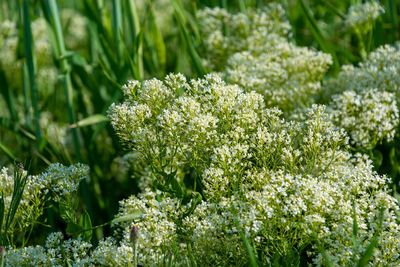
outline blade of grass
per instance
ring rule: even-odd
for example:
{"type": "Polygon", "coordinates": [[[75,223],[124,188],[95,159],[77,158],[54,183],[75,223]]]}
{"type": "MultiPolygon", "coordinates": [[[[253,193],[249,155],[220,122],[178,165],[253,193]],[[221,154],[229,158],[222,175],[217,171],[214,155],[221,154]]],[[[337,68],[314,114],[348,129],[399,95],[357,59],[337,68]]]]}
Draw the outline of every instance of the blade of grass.
{"type": "Polygon", "coordinates": [[[162,76],[165,74],[166,54],[166,49],[162,34],[157,24],[153,6],[152,4],[149,4],[148,9],[148,16],[149,20],[148,31],[146,31],[145,37],[146,43],[149,48],[151,61],[153,66],[153,73],[162,76]]]}
{"type": "Polygon", "coordinates": [[[254,250],[248,239],[245,234],[243,227],[240,225],[239,221],[239,217],[238,212],[235,207],[232,206],[231,208],[232,212],[234,215],[234,222],[237,229],[239,233],[241,239],[245,248],[246,249],[249,260],[249,266],[254,267],[258,267],[258,264],[257,259],[255,255],[254,250]]]}
{"type": "Polygon", "coordinates": [[[90,116],[75,123],[69,126],[69,128],[85,127],[88,126],[100,123],[105,122],[109,120],[108,117],[105,116],[101,114],[95,114],[91,116],[90,116]]]}
{"type": "MultiPolygon", "coordinates": [[[[26,174],[24,174],[23,170],[20,166],[16,166],[16,169],[14,173],[14,183],[12,196],[9,208],[7,214],[5,222],[5,232],[9,229],[13,222],[16,213],[20,203],[22,199],[22,197],[25,187],[28,178],[26,174]]],[[[11,240],[13,236],[8,236],[5,234],[6,235],[5,240],[8,245],[12,244],[11,240]]]]}
{"type": "Polygon", "coordinates": [[[30,15],[29,4],[30,6],[29,0],[23,0],[23,12],[22,10],[23,17],[24,40],[23,42],[25,50],[25,62],[28,73],[30,93],[31,97],[31,102],[33,110],[33,123],[35,130],[35,135],[37,140],[36,144],[39,148],[41,141],[40,114],[38,99],[38,91],[37,84],[35,78],[36,76],[35,61],[33,49],[33,41],[32,36],[30,15]]]}
{"type": "Polygon", "coordinates": [[[121,63],[122,61],[122,50],[121,43],[122,23],[121,0],[112,0],[112,27],[113,31],[114,43],[116,49],[117,57],[117,62],[121,63]]]}
{"type": "Polygon", "coordinates": [[[127,0],[127,4],[128,8],[127,7],[126,14],[128,19],[132,34],[133,37],[132,44],[137,44],[132,46],[134,51],[136,46],[137,51],[135,54],[135,60],[137,72],[137,77],[134,78],[141,81],[144,77],[143,62],[143,48],[142,43],[141,30],[138,13],[137,14],[137,9],[134,0],[127,0]]]}
{"type": "Polygon", "coordinates": [[[2,232],[2,228],[4,219],[5,211],[5,206],[3,192],[1,192],[0,201],[0,244],[3,244],[4,240],[4,238],[2,232]]]}
{"type": "MultiPolygon", "coordinates": [[[[46,13],[51,25],[51,29],[55,37],[57,57],[60,63],[61,71],[61,79],[62,79],[67,101],[67,106],[69,122],[70,124],[74,124],[76,122],[75,115],[73,99],[73,91],[71,79],[71,73],[70,66],[68,61],[68,57],[66,57],[67,52],[65,46],[64,39],[62,31],[61,22],[56,1],[54,0],[47,0],[49,1],[42,0],[44,8],[44,13],[46,13]]],[[[78,161],[81,161],[80,144],[77,127],[72,129],[73,140],[76,156],[78,161]]]]}
{"type": "Polygon", "coordinates": [[[0,143],[0,150],[1,150],[13,161],[15,161],[17,159],[15,155],[11,152],[11,150],[1,142],[0,143]]]}
{"type": "Polygon", "coordinates": [[[196,50],[195,47],[193,40],[190,35],[187,29],[185,16],[184,14],[183,7],[179,4],[177,0],[172,0],[172,2],[174,10],[174,16],[178,24],[178,26],[182,40],[188,50],[188,52],[193,63],[194,67],[196,71],[199,76],[202,76],[206,74],[206,71],[201,61],[201,59],[196,50]]]}
{"type": "Polygon", "coordinates": [[[329,53],[332,55],[333,60],[334,64],[333,65],[335,72],[339,70],[341,68],[340,67],[336,53],[332,47],[330,46],[325,37],[318,26],[318,25],[312,14],[311,10],[307,7],[303,0],[299,0],[300,5],[300,9],[302,12],[307,21],[311,28],[311,30],[319,45],[324,52],[329,53]]]}
{"type": "MultiPolygon", "coordinates": [[[[354,200],[353,201],[352,205],[353,213],[353,221],[352,234],[353,250],[356,251],[359,245],[358,238],[357,240],[359,228],[358,223],[356,209],[356,204],[354,200]]],[[[353,257],[353,261],[356,255],[354,253],[353,257]]]]}
{"type": "Polygon", "coordinates": [[[11,88],[9,87],[5,76],[3,72],[1,70],[0,72],[0,84],[3,86],[0,86],[0,94],[2,94],[5,101],[7,105],[8,110],[10,115],[10,117],[14,122],[18,122],[18,112],[16,109],[15,101],[13,96],[11,88]]]}
{"type": "Polygon", "coordinates": [[[358,262],[357,267],[360,267],[367,266],[369,262],[372,258],[374,249],[378,246],[378,240],[379,236],[381,233],[384,217],[384,210],[382,207],[379,214],[377,227],[373,236],[369,244],[364,252],[361,256],[360,260],[358,262]]]}

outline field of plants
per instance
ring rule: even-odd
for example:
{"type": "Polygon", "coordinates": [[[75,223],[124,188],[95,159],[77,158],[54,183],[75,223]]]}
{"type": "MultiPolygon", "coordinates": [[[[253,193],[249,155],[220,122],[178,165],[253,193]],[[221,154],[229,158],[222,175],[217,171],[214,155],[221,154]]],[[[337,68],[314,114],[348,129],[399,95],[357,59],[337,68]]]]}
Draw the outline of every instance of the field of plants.
{"type": "Polygon", "coordinates": [[[396,0],[228,0],[0,0],[0,267],[17,266],[199,266],[400,266],[400,2],[396,0]]]}

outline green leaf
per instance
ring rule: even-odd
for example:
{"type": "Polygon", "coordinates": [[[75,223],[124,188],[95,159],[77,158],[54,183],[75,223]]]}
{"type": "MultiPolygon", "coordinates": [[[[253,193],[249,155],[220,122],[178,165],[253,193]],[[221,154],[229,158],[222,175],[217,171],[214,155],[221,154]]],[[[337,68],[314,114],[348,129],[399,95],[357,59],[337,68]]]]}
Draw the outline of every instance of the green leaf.
{"type": "Polygon", "coordinates": [[[377,238],[375,237],[373,238],[360,259],[357,265],[357,267],[360,267],[367,266],[369,262],[373,256],[373,250],[377,247],[378,243],[377,238]]]}
{"type": "Polygon", "coordinates": [[[81,226],[81,225],[78,224],[73,222],[70,222],[67,224],[66,233],[74,238],[77,238],[82,231],[83,230],[81,226]]]}
{"type": "Polygon", "coordinates": [[[166,189],[177,197],[181,199],[183,198],[183,190],[180,184],[176,178],[176,172],[173,172],[169,174],[164,173],[164,175],[166,183],[166,189]]]}
{"type": "Polygon", "coordinates": [[[90,216],[86,210],[83,215],[80,217],[79,224],[83,230],[82,235],[83,240],[90,242],[90,241],[92,237],[93,230],[92,229],[92,223],[90,217],[90,216]]]}
{"type": "Polygon", "coordinates": [[[183,218],[184,218],[192,214],[198,205],[199,204],[201,203],[202,199],[202,197],[200,193],[194,191],[192,199],[190,203],[190,205],[183,214],[182,217],[183,218]]]}
{"type": "Polygon", "coordinates": [[[12,158],[10,159],[14,161],[16,160],[16,156],[12,153],[10,149],[5,146],[5,145],[0,142],[0,150],[1,150],[10,158],[12,158]]]}
{"type": "Polygon", "coordinates": [[[69,128],[78,128],[92,125],[108,121],[109,119],[105,116],[101,114],[95,114],[79,121],[69,126],[69,128]]]}
{"type": "Polygon", "coordinates": [[[75,209],[71,206],[73,206],[73,204],[71,201],[67,201],[63,200],[65,201],[60,201],[59,206],[59,212],[60,216],[64,221],[68,223],[71,222],[76,221],[75,209]]]}
{"type": "Polygon", "coordinates": [[[116,218],[111,221],[112,224],[115,224],[123,222],[128,222],[137,220],[142,218],[143,216],[143,212],[139,210],[135,211],[135,212],[122,216],[116,218]]]}
{"type": "Polygon", "coordinates": [[[372,159],[375,167],[378,168],[382,165],[383,160],[383,156],[381,152],[382,151],[380,151],[376,149],[375,148],[372,152],[372,159]]]}

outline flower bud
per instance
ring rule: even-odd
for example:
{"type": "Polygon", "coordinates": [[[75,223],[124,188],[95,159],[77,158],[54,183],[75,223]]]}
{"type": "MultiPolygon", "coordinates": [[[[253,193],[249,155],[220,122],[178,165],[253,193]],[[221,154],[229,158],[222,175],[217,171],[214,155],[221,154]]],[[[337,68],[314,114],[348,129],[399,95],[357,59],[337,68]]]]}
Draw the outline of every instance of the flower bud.
{"type": "Polygon", "coordinates": [[[136,246],[135,245],[139,236],[139,227],[137,225],[133,225],[130,232],[130,239],[132,246],[136,246]]]}
{"type": "Polygon", "coordinates": [[[0,257],[1,257],[5,256],[6,252],[5,248],[2,246],[0,246],[0,257]]]}

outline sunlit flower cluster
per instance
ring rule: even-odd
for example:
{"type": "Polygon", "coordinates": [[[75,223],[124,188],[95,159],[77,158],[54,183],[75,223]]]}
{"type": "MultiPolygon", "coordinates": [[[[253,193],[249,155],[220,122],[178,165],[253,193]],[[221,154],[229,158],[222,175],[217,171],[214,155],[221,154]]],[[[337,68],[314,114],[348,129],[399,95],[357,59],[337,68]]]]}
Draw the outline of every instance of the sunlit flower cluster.
{"type": "Polygon", "coordinates": [[[213,70],[221,70],[226,67],[226,63],[229,57],[238,52],[249,50],[253,52],[261,52],[269,45],[280,43],[286,39],[290,32],[290,23],[286,20],[284,10],[281,5],[271,4],[261,11],[249,10],[247,14],[243,13],[230,14],[227,10],[219,8],[206,8],[196,13],[204,41],[204,56],[207,58],[206,65],[213,70]]]}
{"type": "MultiPolygon", "coordinates": [[[[51,233],[43,246],[4,247],[4,266],[250,266],[253,257],[260,266],[284,265],[285,258],[306,257],[310,265],[357,266],[373,244],[372,256],[367,262],[372,266],[400,266],[400,205],[389,188],[390,178],[377,173],[370,158],[356,151],[372,150],[380,142],[393,140],[399,123],[400,78],[400,50],[393,46],[384,46],[373,52],[358,66],[344,66],[338,76],[321,83],[332,62],[331,56],[290,42],[291,29],[282,5],[270,4],[263,9],[231,13],[221,8],[207,8],[199,11],[197,17],[204,40],[201,48],[206,68],[215,72],[196,79],[187,79],[183,74],[170,74],[162,80],[129,81],[123,88],[124,102],[112,104],[108,111],[110,122],[126,153],[112,162],[111,176],[134,176],[141,192],[120,201],[118,214],[110,223],[115,235],[99,241],[96,247],[81,238],[68,239],[61,233],[51,233]]],[[[5,231],[20,233],[33,226],[42,214],[47,200],[59,208],[61,218],[70,223],[78,205],[76,195],[81,181],[89,177],[88,167],[81,164],[67,166],[52,164],[41,174],[29,177],[24,170],[16,170],[27,181],[14,224],[5,231]]],[[[14,23],[6,22],[0,25],[0,58],[6,58],[0,62],[12,87],[22,86],[13,83],[15,72],[23,66],[17,55],[18,37],[14,23]],[[6,67],[13,62],[13,69],[6,67]]],[[[346,25],[364,34],[383,10],[377,1],[352,6],[345,17],[346,25]]],[[[38,73],[53,61],[44,21],[37,20],[33,24],[38,73]]],[[[73,30],[87,24],[82,18],[66,13],[64,27],[72,34],[70,42],[66,37],[67,46],[77,50],[85,33],[73,30]]],[[[13,196],[15,179],[5,167],[0,172],[0,194],[7,213],[13,196]]],[[[139,11],[161,6],[170,15],[174,7],[161,0],[153,6],[142,1],[138,5],[139,11]]],[[[51,116],[42,116],[42,126],[52,121],[51,116]]],[[[64,129],[54,140],[63,140],[64,129]]],[[[48,126],[47,134],[59,133],[48,126]]],[[[159,22],[170,18],[155,18],[159,22]]]]}
{"type": "Polygon", "coordinates": [[[341,94],[334,96],[331,104],[334,121],[348,132],[351,138],[352,143],[358,146],[368,148],[373,148],[379,142],[383,140],[391,141],[394,137],[399,120],[399,115],[396,98],[393,93],[375,90],[368,90],[358,93],[352,91],[346,91],[341,94]]]}
{"type": "Polygon", "coordinates": [[[371,148],[383,140],[392,141],[399,122],[398,105],[400,98],[399,90],[400,86],[400,50],[396,47],[387,45],[379,48],[370,54],[367,59],[356,67],[351,65],[344,66],[337,78],[329,80],[325,86],[325,99],[331,97],[331,101],[327,104],[331,106],[336,123],[345,129],[349,133],[353,143],[360,147],[371,148]]]}
{"type": "MultiPolygon", "coordinates": [[[[171,240],[170,244],[179,240],[186,245],[176,245],[184,256],[188,243],[197,259],[205,265],[218,264],[248,263],[247,252],[241,241],[243,235],[253,242],[260,262],[267,265],[277,254],[284,257],[290,249],[310,247],[308,251],[317,265],[324,261],[318,249],[321,242],[335,264],[342,265],[354,263],[357,259],[352,255],[361,255],[377,230],[380,210],[384,212],[381,237],[384,241],[379,243],[374,263],[383,265],[398,264],[399,227],[396,222],[397,202],[388,192],[386,186],[388,179],[373,172],[370,160],[362,155],[352,156],[347,150],[347,138],[345,132],[334,125],[331,113],[327,113],[323,106],[314,106],[308,110],[303,121],[294,122],[285,121],[277,109],[266,109],[262,96],[254,92],[245,93],[240,87],[225,84],[217,75],[209,75],[204,79],[188,81],[181,75],[169,75],[165,81],[151,80],[143,83],[131,82],[124,88],[125,102],[110,108],[110,117],[114,128],[128,148],[139,153],[148,163],[152,172],[153,187],[162,188],[172,196],[157,196],[148,192],[140,198],[132,198],[122,204],[121,216],[140,209],[147,217],[139,227],[144,227],[145,237],[157,238],[166,235],[162,240],[171,240]],[[205,199],[190,213],[180,216],[178,210],[188,210],[189,205],[179,207],[180,190],[199,190],[185,186],[186,179],[195,179],[202,186],[200,191],[205,199]],[[352,236],[354,219],[360,224],[356,238],[363,241],[358,247],[352,247],[352,236]],[[159,101],[153,101],[157,95],[159,101]]],[[[159,241],[139,244],[148,252],[159,241]]],[[[160,252],[154,252],[153,256],[142,254],[142,260],[158,256],[160,252]]]]}
{"type": "Polygon", "coordinates": [[[226,80],[231,83],[238,84],[247,91],[255,90],[265,96],[265,102],[268,107],[279,107],[287,115],[297,109],[303,109],[313,104],[313,98],[321,89],[321,81],[332,62],[331,56],[308,48],[299,47],[289,42],[290,26],[286,18],[282,6],[275,4],[270,4],[265,10],[251,11],[247,13],[240,13],[232,14],[222,9],[206,9],[199,12],[202,33],[205,37],[204,48],[209,67],[213,70],[223,71],[226,80]]]}
{"type": "Polygon", "coordinates": [[[25,189],[20,202],[20,208],[16,211],[14,223],[7,231],[11,235],[23,232],[28,229],[31,224],[37,220],[42,213],[44,204],[43,202],[44,194],[46,191],[46,185],[40,181],[37,176],[27,176],[27,172],[17,166],[16,170],[13,173],[10,169],[3,167],[0,173],[0,197],[2,197],[4,201],[5,214],[9,213],[14,190],[15,175],[18,175],[23,180],[27,179],[25,189]]]}

